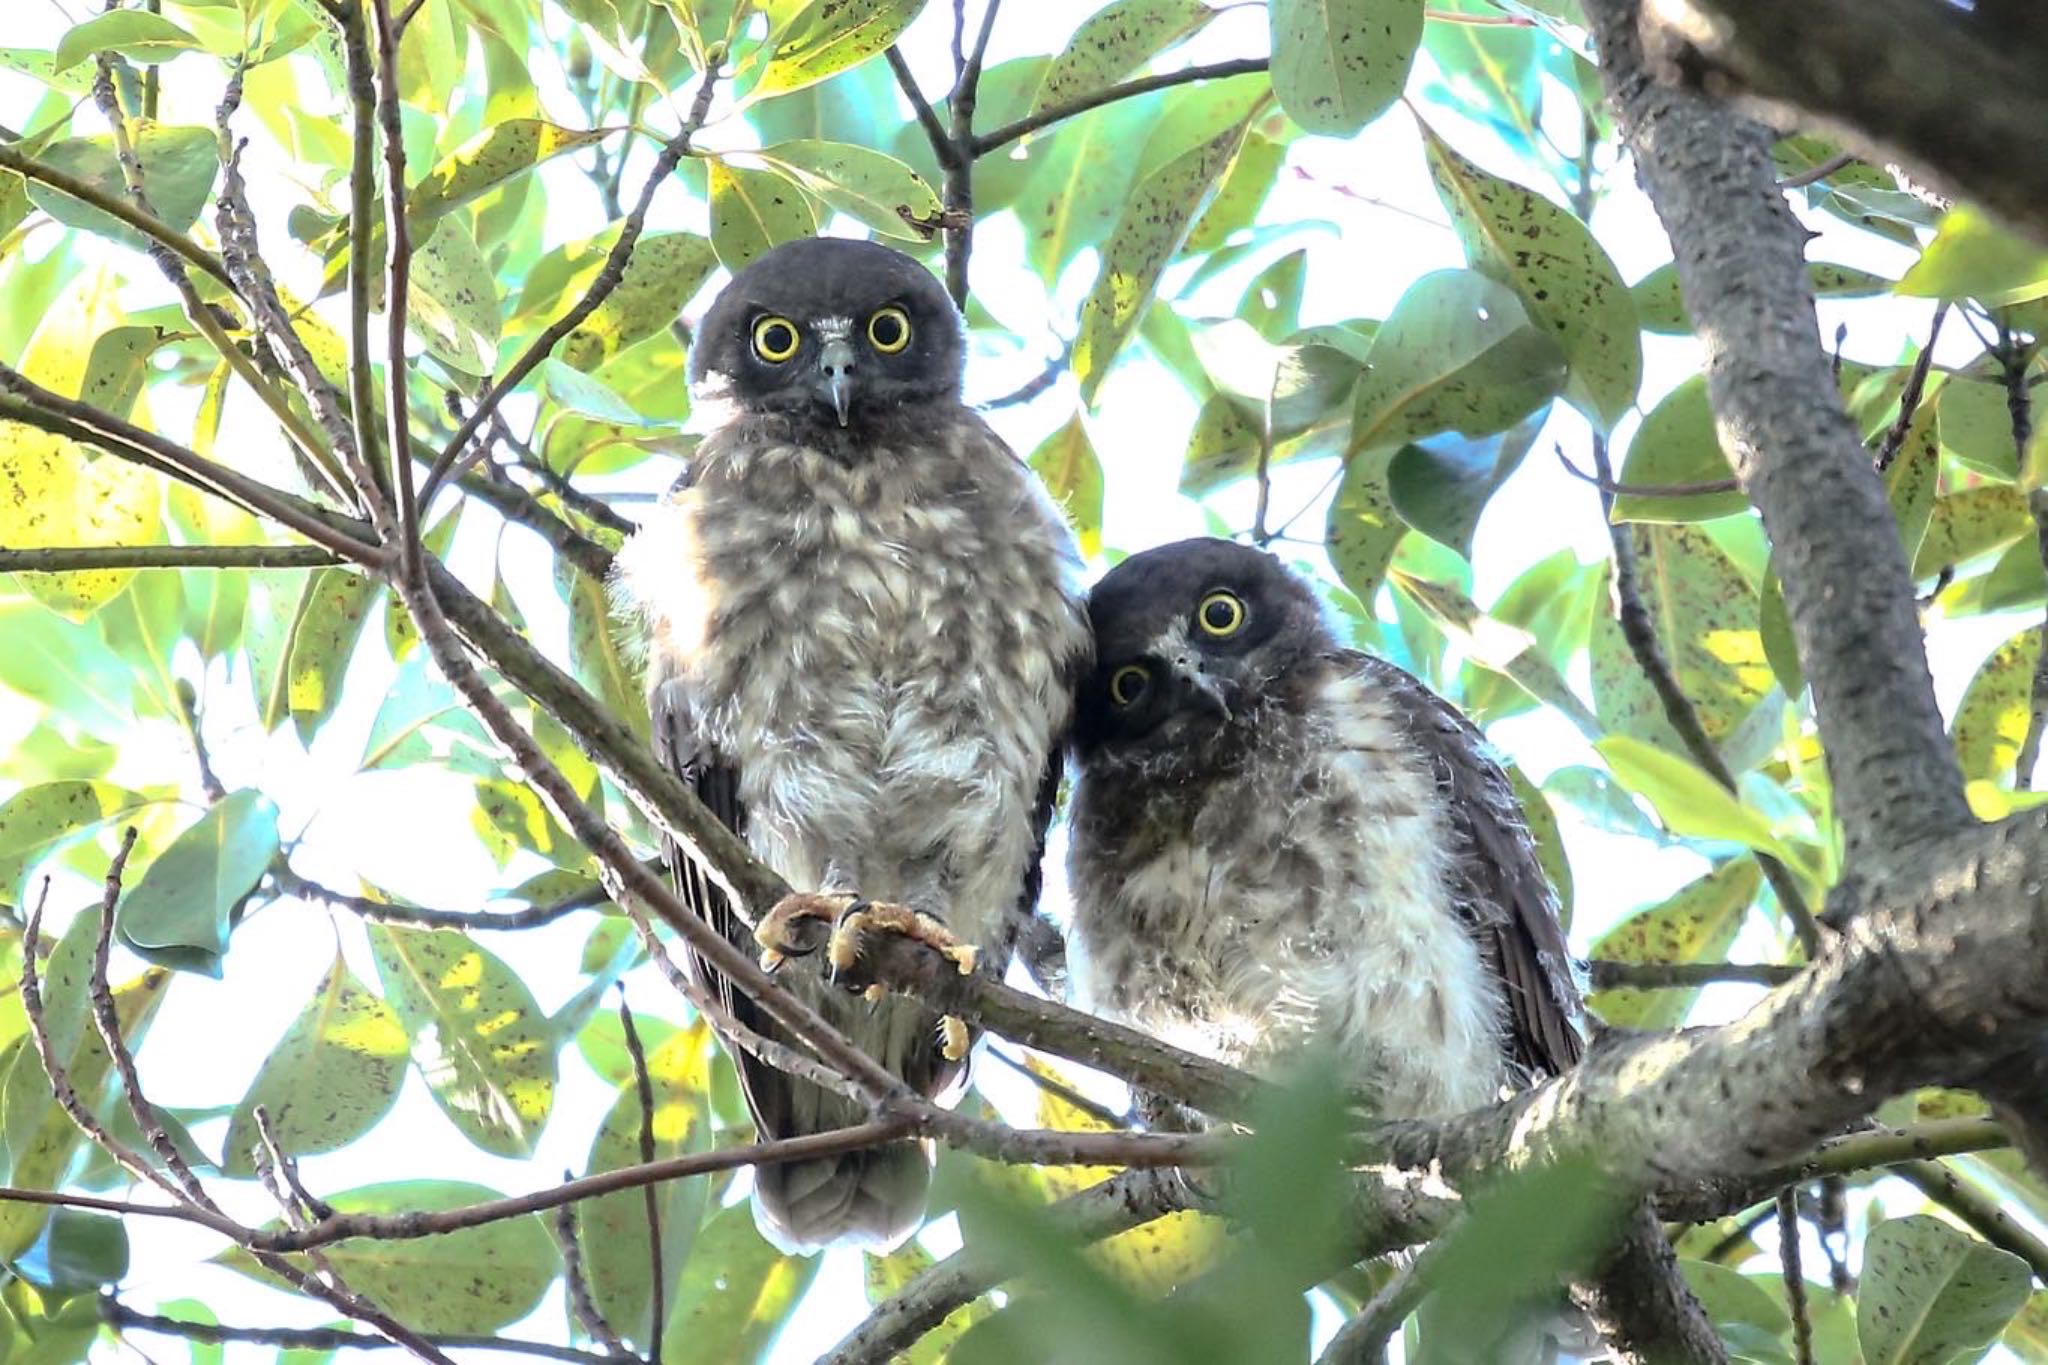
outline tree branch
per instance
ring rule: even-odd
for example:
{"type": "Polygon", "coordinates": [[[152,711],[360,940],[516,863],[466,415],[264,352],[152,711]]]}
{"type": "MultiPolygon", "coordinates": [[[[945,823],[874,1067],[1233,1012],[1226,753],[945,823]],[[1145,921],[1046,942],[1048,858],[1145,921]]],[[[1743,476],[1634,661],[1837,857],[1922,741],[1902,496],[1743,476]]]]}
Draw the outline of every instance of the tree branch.
{"type": "MultiPolygon", "coordinates": [[[[1673,243],[1684,300],[1706,351],[1710,397],[1732,466],[1763,517],[1779,568],[1797,645],[1810,682],[1853,880],[1913,857],[1916,843],[1973,824],[1928,671],[1908,566],[1881,485],[1844,410],[1819,338],[1803,253],[1805,234],[1777,190],[1767,130],[1738,121],[1700,98],[1652,81],[1637,43],[1637,0],[1589,0],[1604,78],[1643,183],[1673,243]]],[[[1861,10],[1853,27],[1917,61],[1921,56],[1861,10]]],[[[1811,18],[1835,6],[1777,8],[1811,18]]]]}
{"type": "Polygon", "coordinates": [[[1748,963],[1631,962],[1601,959],[1588,961],[1586,965],[1590,985],[1593,990],[1626,989],[1684,989],[1728,982],[1775,985],[1794,979],[1805,968],[1790,964],[1748,963]]]}
{"type": "Polygon", "coordinates": [[[1153,91],[1183,84],[1269,70],[1270,58],[1243,58],[1142,77],[1104,88],[1060,106],[1037,112],[973,139],[973,155],[977,159],[1030,134],[1096,108],[1153,91]]]}
{"type": "Polygon", "coordinates": [[[678,132],[663,147],[632,211],[628,214],[601,270],[580,300],[545,329],[476,404],[436,459],[420,492],[421,503],[429,503],[442,484],[478,458],[477,452],[466,449],[473,435],[502,402],[559,343],[584,322],[621,283],[647,219],[655,193],[690,151],[694,137],[707,119],[720,70],[716,64],[707,64],[689,112],[678,132]]]}
{"type": "Polygon", "coordinates": [[[316,546],[265,545],[243,546],[206,544],[182,546],[128,546],[60,547],[20,550],[0,549],[0,573],[52,573],[120,569],[315,569],[349,562],[330,551],[316,546]]]}
{"type": "Polygon", "coordinates": [[[1915,176],[1951,197],[1977,200],[2041,243],[2048,243],[2048,162],[2027,153],[2048,123],[2048,89],[2039,76],[2048,66],[2048,35],[2029,8],[1966,7],[1916,0],[1818,0],[1790,5],[1771,0],[1661,0],[1643,11],[1640,37],[1655,76],[1724,98],[1733,98],[1777,121],[1814,120],[1875,165],[1903,160],[1915,176]]]}
{"type": "MultiPolygon", "coordinates": [[[[174,1336],[191,1341],[215,1344],[245,1343],[287,1349],[326,1351],[342,1349],[387,1349],[393,1344],[380,1336],[335,1329],[250,1328],[196,1322],[140,1312],[106,1295],[98,1300],[100,1319],[118,1331],[144,1331],[174,1336]]],[[[580,1365],[617,1365],[611,1357],[574,1348],[486,1335],[435,1335],[423,1338],[436,1347],[512,1352],[580,1365]]]]}
{"type": "MultiPolygon", "coordinates": [[[[1710,736],[1667,659],[1653,621],[1641,597],[1633,525],[1613,520],[1614,495],[1606,490],[1613,478],[1605,438],[1593,435],[1592,455],[1601,490],[1603,520],[1607,523],[1614,562],[1613,594],[1617,621],[1632,655],[1659,699],[1665,717],[1696,763],[1732,796],[1738,792],[1737,780],[1710,736]]],[[[1808,961],[1818,954],[1820,943],[1818,926],[1793,875],[1780,859],[1760,851],[1752,854],[1768,879],[1808,961]]]]}

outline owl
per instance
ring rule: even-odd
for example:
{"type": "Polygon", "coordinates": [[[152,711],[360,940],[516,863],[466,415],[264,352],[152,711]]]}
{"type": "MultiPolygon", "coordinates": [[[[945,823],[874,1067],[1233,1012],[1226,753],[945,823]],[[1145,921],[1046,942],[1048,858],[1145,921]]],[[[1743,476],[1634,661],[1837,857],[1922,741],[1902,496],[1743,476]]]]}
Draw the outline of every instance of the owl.
{"type": "Polygon", "coordinates": [[[1383,1117],[1441,1116],[1491,1103],[1508,1087],[1566,1068],[1580,1057],[1579,1001],[1553,899],[1509,782],[1474,726],[1404,670],[1337,645],[1310,588],[1264,552],[1227,541],[1195,538],[1134,555],[1105,575],[1088,599],[1098,654],[1078,696],[1070,857],[1075,985],[1087,1003],[1217,1059],[1267,1072],[1311,1042],[1331,1047],[1383,1117]]]}
{"type": "MultiPolygon", "coordinates": [[[[653,734],[662,759],[787,882],[806,891],[752,926],[680,859],[683,898],[736,944],[771,943],[769,961],[816,945],[799,921],[809,914],[848,915],[832,945],[835,964],[855,953],[854,919],[901,926],[939,943],[964,968],[1000,973],[1020,926],[1033,912],[1075,685],[1091,653],[1071,534],[1029,469],[962,400],[963,320],[932,275],[909,257],[874,243],[808,238],[770,250],[737,274],[703,318],[689,362],[694,401],[719,423],[691,454],[685,473],[620,553],[617,592],[645,630],[653,734]]],[[[906,1142],[757,1170],[756,1223],[785,1251],[842,1243],[889,1248],[919,1224],[931,1168],[923,1147],[906,1142]]],[[[788,982],[858,1045],[926,1096],[944,1091],[964,1067],[965,1031],[910,998],[851,995],[820,973],[792,972],[788,982]]],[[[746,1100],[762,1138],[794,1137],[865,1120],[864,1105],[785,1074],[731,1047],[746,1100]]],[[[764,1013],[698,960],[692,966],[742,1025],[781,1038],[764,1013]]]]}

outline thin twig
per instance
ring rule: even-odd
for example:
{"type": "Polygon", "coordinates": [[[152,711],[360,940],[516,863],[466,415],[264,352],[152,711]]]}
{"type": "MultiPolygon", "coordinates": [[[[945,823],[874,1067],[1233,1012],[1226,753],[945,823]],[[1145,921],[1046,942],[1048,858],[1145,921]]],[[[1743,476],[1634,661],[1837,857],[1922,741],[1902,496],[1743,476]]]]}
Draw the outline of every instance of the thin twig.
{"type": "Polygon", "coordinates": [[[1945,301],[1937,306],[1929,330],[1928,337],[1917,358],[1901,394],[1898,415],[1876,452],[1874,463],[1879,474],[1885,472],[1896,458],[1903,446],[1917,411],[1931,365],[1936,342],[1949,305],[1945,301]]]}
{"type": "MultiPolygon", "coordinates": [[[[378,458],[375,376],[372,368],[371,297],[375,276],[375,159],[377,95],[373,63],[360,4],[323,2],[323,6],[341,31],[345,59],[346,83],[352,118],[348,283],[350,325],[349,386],[358,463],[350,468],[361,497],[365,499],[381,541],[387,548],[396,549],[395,513],[380,482],[384,467],[378,458]]],[[[386,299],[387,309],[401,309],[403,299],[386,299]]]]}
{"type": "Polygon", "coordinates": [[[1901,1163],[1892,1172],[1918,1187],[1928,1199],[1950,1212],[1991,1244],[2026,1261],[2036,1279],[2048,1283],[2048,1243],[2012,1217],[1996,1199],[1962,1180],[1956,1173],[1938,1161],[1924,1160],[1901,1163]]]}
{"type": "Polygon", "coordinates": [[[1805,968],[1794,964],[1737,963],[1633,962],[1598,958],[1586,963],[1589,983],[1594,990],[1623,989],[1687,989],[1712,984],[1733,982],[1770,986],[1780,984],[1799,975],[1805,968]]]}
{"type": "Polygon", "coordinates": [[[1814,1365],[1812,1332],[1800,1246],[1801,1227],[1796,1188],[1788,1187],[1777,1194],[1775,1207],[1780,1249],[1781,1273],[1792,1323],[1795,1365],[1814,1365]]]}
{"type": "Polygon", "coordinates": [[[1418,1308],[1433,1286],[1431,1282],[1453,1242],[1440,1237],[1398,1268],[1393,1277],[1334,1335],[1318,1359],[1318,1365],[1384,1365],[1388,1343],[1405,1320],[1418,1308]]]}
{"type": "MultiPolygon", "coordinates": [[[[654,1125],[656,1102],[646,1055],[629,1005],[622,989],[620,993],[619,1012],[625,1046],[631,1062],[640,1111],[638,1145],[641,1164],[652,1164],[656,1158],[654,1125]]],[[[650,1184],[642,1189],[650,1258],[650,1317],[648,1361],[657,1362],[664,1329],[666,1289],[659,1204],[656,1188],[650,1184]]]]}
{"type": "Polygon", "coordinates": [[[208,568],[213,569],[313,569],[347,562],[330,551],[314,546],[280,545],[203,545],[56,547],[37,549],[0,549],[0,573],[64,573],[95,570],[208,568]]]}
{"type": "MultiPolygon", "coordinates": [[[[106,1295],[98,1300],[101,1319],[117,1331],[153,1332],[209,1344],[244,1343],[290,1350],[327,1351],[342,1349],[388,1349],[391,1343],[382,1337],[339,1329],[251,1328],[191,1321],[139,1312],[106,1295]]],[[[569,1347],[477,1334],[433,1334],[424,1338],[433,1345],[453,1349],[473,1349],[519,1353],[580,1365],[616,1365],[610,1357],[569,1347]]]]}
{"type": "Polygon", "coordinates": [[[149,240],[159,243],[230,290],[236,287],[222,260],[123,195],[115,194],[26,156],[11,146],[0,145],[0,168],[74,198],[117,219],[149,240]]]}
{"type": "Polygon", "coordinates": [[[1740,491],[1740,483],[1735,477],[1671,484],[1644,484],[1626,483],[1583,470],[1572,462],[1559,442],[1554,446],[1555,456],[1569,475],[1608,494],[1639,497],[1675,497],[1698,496],[1740,491]]]}
{"type": "Polygon", "coordinates": [[[708,117],[720,70],[715,63],[706,67],[689,112],[677,134],[665,143],[633,209],[625,219],[605,263],[582,298],[544,330],[510,368],[487,391],[441,451],[419,493],[421,505],[429,504],[440,487],[479,456],[467,448],[472,437],[502,402],[556,346],[587,319],[622,282],[650,210],[655,193],[691,150],[693,139],[708,117]]]}
{"type": "Polygon", "coordinates": [[[1062,1103],[1115,1130],[1129,1130],[1133,1126],[1127,1117],[1089,1098],[1052,1076],[1043,1073],[1005,1051],[991,1046],[984,1053],[1024,1077],[1039,1089],[1062,1103]]]}
{"type": "Polygon", "coordinates": [[[530,929],[552,923],[569,914],[605,904],[609,898],[600,884],[564,898],[515,911],[450,911],[395,904],[342,892],[300,875],[280,857],[268,871],[278,892],[358,916],[367,922],[435,929],[502,931],[530,929]]]}
{"type": "Polygon", "coordinates": [[[932,150],[942,169],[949,169],[956,158],[956,148],[929,101],[918,86],[906,60],[896,45],[891,45],[883,53],[899,88],[911,106],[932,150]]]}
{"type": "Polygon", "coordinates": [[[115,1066],[131,1114],[161,1166],[184,1199],[212,1212],[219,1212],[144,1095],[133,1054],[121,1032],[119,1016],[108,977],[114,926],[127,862],[137,840],[137,827],[126,827],[105,875],[88,990],[91,1013],[102,1043],[115,1066]]]}
{"type": "MultiPolygon", "coordinates": [[[[1670,666],[1649,611],[1642,600],[1632,525],[1613,521],[1614,495],[1603,486],[1614,482],[1605,439],[1597,434],[1592,439],[1592,458],[1599,482],[1603,520],[1607,523],[1614,561],[1613,592],[1617,620],[1631,652],[1659,699],[1666,718],[1695,761],[1729,793],[1738,791],[1736,780],[1670,666]]],[[[1773,855],[1757,852],[1753,855],[1767,878],[1809,962],[1820,954],[1820,929],[1791,871],[1773,855]]]]}
{"type": "Polygon", "coordinates": [[[1804,171],[1779,179],[1776,183],[1778,189],[1783,190],[1802,187],[1816,183],[1854,163],[1858,159],[1854,154],[1843,151],[1804,171]]]}
{"type": "Polygon", "coordinates": [[[406,358],[409,285],[413,248],[406,204],[407,178],[400,101],[399,44],[404,23],[418,6],[418,0],[395,22],[388,0],[372,0],[377,34],[378,78],[376,110],[384,147],[387,269],[385,296],[386,332],[386,409],[389,480],[398,490],[397,551],[411,567],[404,571],[414,580],[423,578],[418,559],[425,553],[420,537],[419,509],[410,454],[408,381],[411,371],[406,358]]]}
{"type": "Polygon", "coordinates": [[[1072,343],[1068,342],[1048,361],[1040,373],[1009,392],[980,404],[984,410],[995,410],[1025,404],[1050,389],[1067,369],[1071,361],[1072,343]]]}
{"type": "Polygon", "coordinates": [[[1186,68],[1177,71],[1146,76],[1107,87],[1059,106],[1036,112],[974,139],[973,156],[978,159],[1023,137],[1095,108],[1158,90],[1197,81],[1223,78],[1269,70],[1270,58],[1245,58],[1186,68]]]}
{"type": "MultiPolygon", "coordinates": [[[[576,1206],[564,1203],[556,1212],[551,1228],[562,1259],[567,1296],[574,1315],[586,1334],[604,1346],[608,1356],[629,1360],[633,1355],[597,1306],[583,1268],[578,1236],[576,1206]]],[[[572,1178],[568,1172],[564,1172],[564,1181],[572,1178]]]]}

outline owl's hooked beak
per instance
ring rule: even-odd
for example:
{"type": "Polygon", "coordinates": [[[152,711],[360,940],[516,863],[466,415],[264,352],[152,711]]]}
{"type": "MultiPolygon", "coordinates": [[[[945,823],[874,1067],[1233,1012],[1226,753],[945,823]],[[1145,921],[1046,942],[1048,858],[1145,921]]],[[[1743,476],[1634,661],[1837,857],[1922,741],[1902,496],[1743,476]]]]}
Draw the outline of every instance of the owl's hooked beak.
{"type": "Polygon", "coordinates": [[[1171,667],[1175,678],[1185,696],[1197,707],[1211,713],[1219,721],[1229,721],[1232,713],[1228,695],[1223,686],[1203,668],[1200,660],[1182,655],[1174,658],[1171,667]]]}
{"type": "Polygon", "coordinates": [[[821,400],[831,404],[841,428],[847,427],[854,396],[855,350],[845,338],[834,337],[823,344],[819,350],[813,390],[821,400]]]}

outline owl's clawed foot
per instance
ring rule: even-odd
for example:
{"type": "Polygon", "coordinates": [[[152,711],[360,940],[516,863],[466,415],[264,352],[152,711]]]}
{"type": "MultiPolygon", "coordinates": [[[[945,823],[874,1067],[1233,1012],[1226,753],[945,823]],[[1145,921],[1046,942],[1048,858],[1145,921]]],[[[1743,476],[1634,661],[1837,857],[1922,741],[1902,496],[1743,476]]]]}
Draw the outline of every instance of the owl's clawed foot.
{"type": "MultiPolygon", "coordinates": [[[[899,904],[871,902],[854,894],[794,893],[780,900],[756,926],[755,939],[762,946],[761,965],[771,972],[789,957],[808,955],[819,947],[817,926],[828,922],[832,927],[824,946],[834,979],[849,976],[860,958],[862,935],[874,931],[898,934],[930,947],[952,962],[963,976],[974,972],[978,959],[978,948],[955,937],[939,919],[899,904]]],[[[866,991],[871,1002],[876,999],[874,986],[866,991]]]]}

